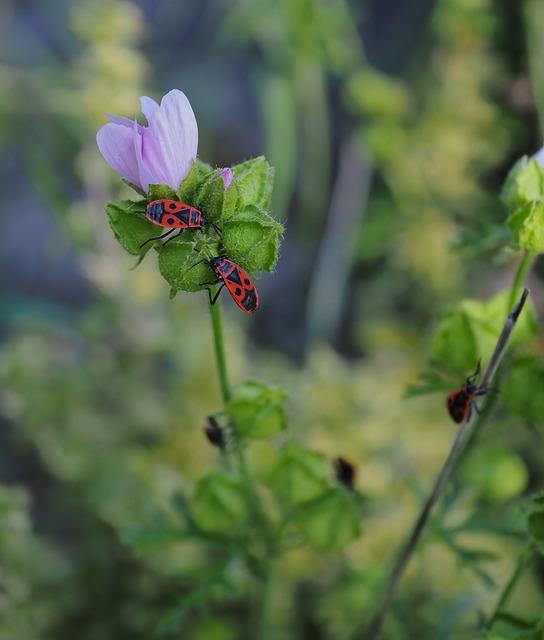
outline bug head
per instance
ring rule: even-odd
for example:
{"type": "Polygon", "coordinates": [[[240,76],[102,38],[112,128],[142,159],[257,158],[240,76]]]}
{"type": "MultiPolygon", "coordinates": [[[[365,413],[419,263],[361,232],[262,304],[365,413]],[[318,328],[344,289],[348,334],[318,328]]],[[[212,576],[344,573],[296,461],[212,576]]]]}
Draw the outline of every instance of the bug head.
{"type": "Polygon", "coordinates": [[[211,258],[208,262],[209,266],[213,269],[215,269],[219,267],[223,261],[224,257],[225,256],[218,256],[211,258]]]}

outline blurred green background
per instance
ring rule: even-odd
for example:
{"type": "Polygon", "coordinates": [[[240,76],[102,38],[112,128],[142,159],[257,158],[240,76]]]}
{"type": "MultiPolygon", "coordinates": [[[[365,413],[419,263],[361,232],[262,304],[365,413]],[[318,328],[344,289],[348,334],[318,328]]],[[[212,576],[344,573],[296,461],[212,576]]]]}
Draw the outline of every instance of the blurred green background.
{"type": "MultiPolygon", "coordinates": [[[[510,285],[515,266],[497,193],[515,158],[539,150],[544,107],[544,6],[541,1],[479,0],[208,0],[72,1],[4,0],[0,7],[0,218],[0,640],[114,640],[151,639],[161,618],[180,602],[195,597],[210,560],[202,543],[188,541],[148,548],[129,534],[172,509],[172,495],[189,492],[195,481],[216,464],[217,455],[202,436],[203,417],[221,407],[204,295],[178,295],[172,302],[152,260],[137,267],[115,242],[102,211],[106,200],[131,196],[99,155],[94,136],[108,113],[135,116],[140,95],[159,97],[175,86],[188,94],[199,124],[199,157],[221,167],[264,153],[277,170],[272,212],[287,228],[277,272],[258,281],[263,307],[251,321],[225,301],[227,349],[233,380],[254,376],[283,386],[288,393],[290,434],[329,457],[346,456],[358,466],[357,487],[366,498],[361,538],[340,552],[325,554],[303,548],[284,555],[272,600],[274,623],[269,638],[354,639],[373,611],[392,559],[447,452],[456,429],[444,410],[444,393],[405,398],[405,390],[426,370],[439,315],[466,297],[484,299],[510,285]]],[[[543,486],[543,333],[520,356],[533,384],[508,379],[480,442],[471,451],[440,508],[442,513],[410,566],[385,629],[385,639],[471,638],[479,616],[490,612],[524,544],[523,499],[543,486]]],[[[189,609],[175,638],[215,640],[251,638],[252,578],[234,567],[236,589],[210,594],[207,604],[189,609]]],[[[523,617],[543,613],[544,563],[536,561],[512,596],[512,607],[523,617]]],[[[264,475],[278,445],[264,442],[251,448],[251,469],[264,475]]],[[[544,302],[539,263],[530,280],[537,312],[544,302]]],[[[469,371],[450,371],[444,389],[457,387],[469,371]]]]}

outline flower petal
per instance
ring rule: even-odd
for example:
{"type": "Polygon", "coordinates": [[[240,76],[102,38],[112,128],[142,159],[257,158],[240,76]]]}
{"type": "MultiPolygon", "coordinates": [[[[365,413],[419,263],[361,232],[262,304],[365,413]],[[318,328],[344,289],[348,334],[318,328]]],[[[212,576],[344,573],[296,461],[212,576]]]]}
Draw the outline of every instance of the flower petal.
{"type": "Polygon", "coordinates": [[[122,125],[127,127],[132,128],[133,124],[133,120],[129,118],[122,116],[118,116],[111,114],[106,114],[107,119],[112,123],[122,125]]]}
{"type": "Polygon", "coordinates": [[[177,189],[181,181],[188,173],[197,153],[198,141],[198,130],[194,113],[186,96],[180,90],[172,90],[162,98],[160,107],[153,112],[149,127],[143,130],[143,162],[146,166],[149,173],[155,176],[158,181],[177,189]]]}
{"type": "Polygon", "coordinates": [[[159,108],[159,106],[157,102],[151,98],[147,96],[141,96],[140,99],[141,111],[146,117],[148,123],[150,123],[154,115],[159,108]]]}
{"type": "Polygon", "coordinates": [[[97,144],[100,151],[107,163],[117,172],[123,177],[137,186],[141,187],[140,178],[140,174],[134,144],[134,130],[129,128],[123,124],[115,123],[111,122],[101,127],[96,136],[97,144]]]}

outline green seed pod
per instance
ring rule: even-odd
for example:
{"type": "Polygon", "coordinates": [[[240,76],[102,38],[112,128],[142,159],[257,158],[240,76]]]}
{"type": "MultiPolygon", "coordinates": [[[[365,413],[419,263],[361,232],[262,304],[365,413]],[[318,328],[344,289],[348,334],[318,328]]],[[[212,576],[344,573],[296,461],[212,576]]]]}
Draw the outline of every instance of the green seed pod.
{"type": "MultiPolygon", "coordinates": [[[[205,243],[188,238],[183,240],[177,239],[159,247],[159,268],[162,275],[171,287],[170,298],[174,297],[179,290],[194,292],[204,289],[201,283],[210,281],[214,279],[214,274],[207,264],[199,261],[218,254],[219,250],[217,243],[205,243]]],[[[183,235],[192,233],[185,231],[183,235]]]]}
{"type": "Polygon", "coordinates": [[[248,206],[233,218],[223,221],[223,243],[228,257],[239,264],[243,268],[249,272],[262,271],[272,271],[278,259],[280,243],[284,228],[264,211],[255,206],[248,206]]]}

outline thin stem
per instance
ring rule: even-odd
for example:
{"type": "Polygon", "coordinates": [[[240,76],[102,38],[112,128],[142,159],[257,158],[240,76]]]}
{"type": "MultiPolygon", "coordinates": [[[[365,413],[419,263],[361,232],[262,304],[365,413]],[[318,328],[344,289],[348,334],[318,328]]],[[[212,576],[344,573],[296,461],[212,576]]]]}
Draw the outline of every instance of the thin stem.
{"type": "MultiPolygon", "coordinates": [[[[385,616],[392,602],[399,581],[415,549],[426,526],[431,512],[443,490],[450,476],[467,441],[470,437],[477,423],[476,419],[469,419],[462,424],[459,430],[448,455],[439,473],[432,490],[426,501],[409,537],[402,549],[389,579],[380,607],[371,622],[365,634],[366,640],[375,640],[379,637],[385,616]]],[[[509,338],[526,301],[529,291],[525,288],[514,310],[508,315],[482,380],[480,389],[488,387],[505,350],[509,338]]]]}
{"type": "Polygon", "coordinates": [[[221,310],[219,300],[214,305],[210,305],[210,313],[211,317],[218,374],[220,383],[223,401],[226,405],[231,397],[231,393],[226,364],[225,352],[223,339],[222,322],[221,310]]]}
{"type": "MultiPolygon", "coordinates": [[[[265,639],[269,637],[268,631],[270,615],[270,593],[273,576],[271,572],[273,567],[272,563],[275,555],[275,545],[268,522],[252,480],[245,458],[244,452],[237,437],[235,426],[233,426],[233,434],[235,438],[234,447],[235,458],[250,508],[256,524],[259,528],[266,547],[266,572],[264,577],[263,592],[259,614],[258,631],[258,638],[265,639]]],[[[224,404],[227,405],[232,396],[229,382],[223,338],[220,304],[209,305],[211,316],[218,375],[224,404]]]]}
{"type": "Polygon", "coordinates": [[[503,590],[495,608],[486,626],[488,630],[491,629],[497,618],[507,603],[520,578],[523,576],[534,556],[535,550],[534,544],[530,543],[525,549],[518,559],[518,561],[510,578],[503,590]]]}
{"type": "Polygon", "coordinates": [[[509,298],[508,309],[509,313],[512,310],[516,301],[519,297],[526,276],[534,261],[535,257],[525,252],[518,266],[511,289],[509,298]]]}

